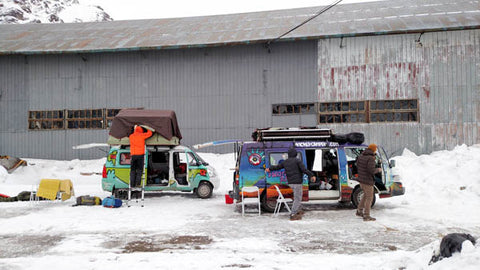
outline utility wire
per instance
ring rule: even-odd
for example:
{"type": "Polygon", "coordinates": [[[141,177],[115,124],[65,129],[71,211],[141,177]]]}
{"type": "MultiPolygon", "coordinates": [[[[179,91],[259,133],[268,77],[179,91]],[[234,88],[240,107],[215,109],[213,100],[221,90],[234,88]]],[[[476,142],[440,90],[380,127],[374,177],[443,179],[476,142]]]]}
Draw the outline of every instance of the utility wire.
{"type": "Polygon", "coordinates": [[[307,19],[298,25],[291,29],[274,39],[270,40],[267,43],[266,41],[265,47],[270,50],[269,45],[272,43],[277,41],[283,37],[297,29],[310,21],[314,19],[323,13],[335,6],[343,0],[336,0],[336,1],[329,5],[324,7],[324,8],[311,17],[307,19]]]}

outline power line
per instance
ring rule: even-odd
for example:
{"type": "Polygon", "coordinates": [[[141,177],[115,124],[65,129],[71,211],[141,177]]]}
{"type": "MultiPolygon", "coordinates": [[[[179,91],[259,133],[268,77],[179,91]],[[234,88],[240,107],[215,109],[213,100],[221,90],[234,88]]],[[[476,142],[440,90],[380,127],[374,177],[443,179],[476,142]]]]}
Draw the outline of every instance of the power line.
{"type": "Polygon", "coordinates": [[[270,40],[266,42],[265,47],[270,51],[269,45],[272,43],[277,41],[288,34],[302,26],[310,21],[314,19],[323,13],[335,6],[343,0],[337,0],[331,4],[327,6],[326,6],[314,15],[311,17],[307,19],[298,25],[291,29],[274,39],[270,40]]]}

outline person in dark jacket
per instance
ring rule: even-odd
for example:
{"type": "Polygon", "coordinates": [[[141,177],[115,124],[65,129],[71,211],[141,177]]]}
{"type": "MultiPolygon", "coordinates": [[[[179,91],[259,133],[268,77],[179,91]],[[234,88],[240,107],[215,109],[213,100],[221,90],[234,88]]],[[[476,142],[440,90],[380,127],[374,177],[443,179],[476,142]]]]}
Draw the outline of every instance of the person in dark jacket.
{"type": "Polygon", "coordinates": [[[362,217],[364,221],[372,221],[377,220],[370,216],[370,211],[373,198],[374,194],[374,185],[375,181],[374,176],[376,173],[381,172],[381,168],[376,168],[375,163],[375,153],[378,147],[374,144],[370,144],[366,150],[357,158],[358,181],[362,190],[364,194],[357,208],[356,215],[362,217]]]}
{"type": "Polygon", "coordinates": [[[130,161],[131,166],[130,173],[130,187],[137,187],[141,186],[141,178],[143,173],[144,167],[145,142],[145,140],[152,136],[152,131],[148,129],[145,133],[141,126],[136,125],[134,128],[134,132],[129,136],[130,144],[130,153],[131,157],[130,161]]]}
{"type": "Polygon", "coordinates": [[[303,174],[307,174],[311,179],[314,183],[316,179],[312,172],[306,169],[304,165],[297,157],[297,151],[293,148],[288,149],[288,158],[283,162],[277,165],[272,165],[264,170],[268,173],[272,170],[276,170],[285,169],[288,185],[292,188],[294,197],[292,212],[290,218],[292,220],[296,220],[301,219],[303,212],[300,208],[301,204],[303,189],[303,174]]]}

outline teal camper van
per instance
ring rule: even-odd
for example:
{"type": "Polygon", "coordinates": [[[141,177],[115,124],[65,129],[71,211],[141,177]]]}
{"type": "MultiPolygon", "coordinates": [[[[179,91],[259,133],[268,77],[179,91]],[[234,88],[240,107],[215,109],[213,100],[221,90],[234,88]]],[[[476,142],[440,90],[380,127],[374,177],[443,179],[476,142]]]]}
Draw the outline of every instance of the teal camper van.
{"type": "Polygon", "coordinates": [[[123,109],[113,119],[107,143],[111,146],[102,172],[102,187],[104,191],[112,192],[115,197],[126,198],[130,181],[130,149],[128,136],[136,124],[140,124],[155,131],[152,136],[146,140],[145,163],[143,183],[146,193],[151,192],[171,191],[194,192],[199,198],[207,198],[211,197],[213,190],[219,187],[219,182],[214,169],[189,147],[180,145],[181,135],[174,111],[123,109]]]}

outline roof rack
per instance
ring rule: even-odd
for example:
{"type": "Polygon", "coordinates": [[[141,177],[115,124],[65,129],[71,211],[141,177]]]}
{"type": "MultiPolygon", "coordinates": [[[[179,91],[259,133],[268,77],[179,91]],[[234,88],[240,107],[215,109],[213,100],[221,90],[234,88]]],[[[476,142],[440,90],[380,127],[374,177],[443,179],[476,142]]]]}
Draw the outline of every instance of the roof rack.
{"type": "Polygon", "coordinates": [[[330,139],[333,135],[331,129],[321,129],[313,127],[306,128],[276,128],[258,129],[253,132],[252,136],[253,140],[258,141],[283,140],[326,140],[330,139]]]}

